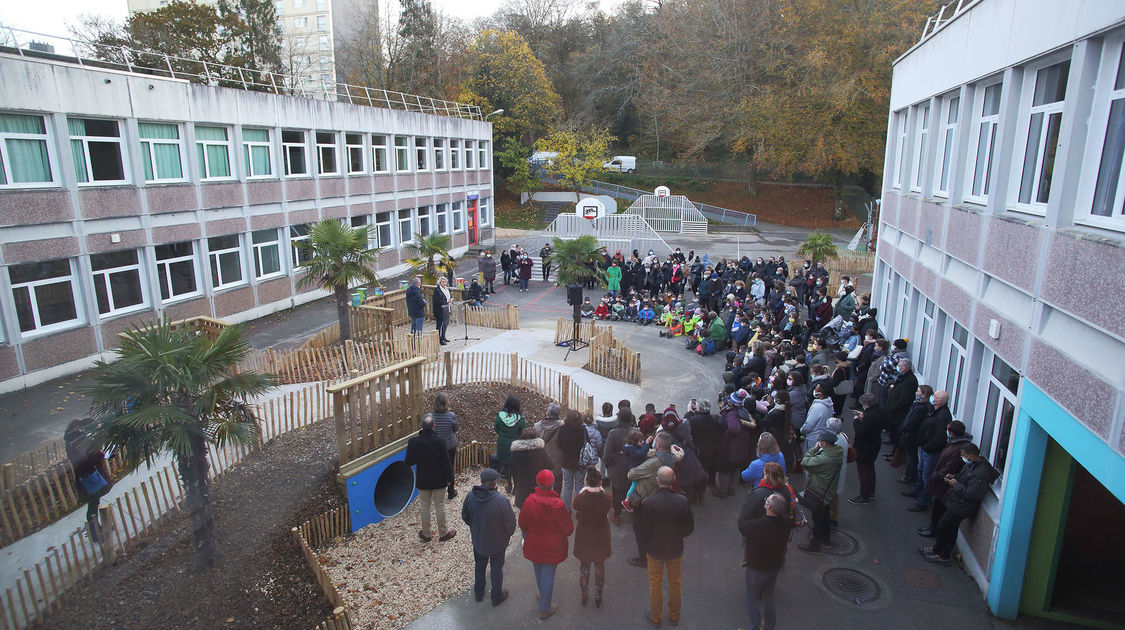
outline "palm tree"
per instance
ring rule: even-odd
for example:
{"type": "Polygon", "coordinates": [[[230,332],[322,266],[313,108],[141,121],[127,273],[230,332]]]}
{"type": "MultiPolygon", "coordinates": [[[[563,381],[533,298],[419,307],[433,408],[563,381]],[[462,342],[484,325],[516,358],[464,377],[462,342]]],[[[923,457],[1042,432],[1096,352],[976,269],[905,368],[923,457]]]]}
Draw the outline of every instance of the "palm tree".
{"type": "Polygon", "coordinates": [[[557,276],[556,285],[561,286],[567,286],[574,283],[583,284],[588,280],[593,279],[604,286],[605,282],[604,272],[598,265],[602,262],[605,251],[594,236],[586,235],[566,240],[557,237],[553,239],[552,247],[553,251],[547,256],[548,260],[557,270],[557,276]]]}
{"type": "Polygon", "coordinates": [[[189,326],[173,328],[166,319],[145,328],[134,327],[125,334],[115,362],[96,361],[92,384],[83,391],[92,399],[92,412],[97,418],[91,437],[95,443],[121,448],[130,468],[149,461],[169,450],[175,459],[184,488],[186,505],[192,526],[195,568],[202,569],[214,565],[217,543],[209,492],[208,450],[229,444],[252,446],[260,442],[260,428],[247,399],[264,393],[276,383],[273,375],[237,371],[237,364],[251,353],[251,346],[243,339],[241,326],[226,327],[213,339],[189,326]]]}
{"type": "Polygon", "coordinates": [[[834,259],[838,258],[838,251],[831,235],[829,234],[817,231],[810,234],[797,250],[797,255],[811,260],[814,265],[818,262],[823,262],[829,259],[834,259]]]}
{"type": "Polygon", "coordinates": [[[415,233],[413,243],[405,247],[413,256],[405,262],[412,267],[414,273],[422,275],[425,284],[436,284],[439,274],[443,274],[454,266],[454,261],[448,250],[452,247],[452,240],[449,235],[438,233],[427,235],[415,233]]]}
{"type": "Polygon", "coordinates": [[[333,291],[336,302],[341,342],[351,339],[348,292],[351,285],[369,283],[380,286],[374,270],[378,260],[379,248],[369,248],[369,226],[352,228],[335,219],[323,219],[311,227],[308,240],[294,243],[297,247],[311,251],[311,256],[298,266],[308,273],[297,281],[297,287],[302,290],[314,287],[318,287],[333,291]]]}

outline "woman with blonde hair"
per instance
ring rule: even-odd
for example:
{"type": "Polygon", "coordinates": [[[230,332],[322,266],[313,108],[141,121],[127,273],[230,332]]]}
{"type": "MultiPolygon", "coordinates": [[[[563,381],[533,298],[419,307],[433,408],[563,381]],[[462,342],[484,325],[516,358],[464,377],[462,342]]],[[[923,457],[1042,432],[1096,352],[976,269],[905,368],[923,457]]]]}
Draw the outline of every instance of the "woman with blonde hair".
{"type": "Polygon", "coordinates": [[[752,487],[756,487],[763,478],[766,465],[771,462],[778,464],[783,475],[785,474],[785,458],[781,455],[778,443],[774,435],[767,431],[760,435],[757,446],[757,458],[753,460],[745,470],[741,472],[741,477],[744,482],[750,483],[752,487]]]}

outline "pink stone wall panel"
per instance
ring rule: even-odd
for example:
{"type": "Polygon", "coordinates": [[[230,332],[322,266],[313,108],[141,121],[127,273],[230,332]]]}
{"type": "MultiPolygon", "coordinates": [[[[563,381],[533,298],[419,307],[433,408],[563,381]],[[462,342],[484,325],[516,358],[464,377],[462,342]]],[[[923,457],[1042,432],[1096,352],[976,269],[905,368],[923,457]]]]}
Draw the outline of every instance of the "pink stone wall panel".
{"type": "Polygon", "coordinates": [[[264,305],[273,303],[290,297],[292,293],[290,278],[286,277],[272,280],[262,283],[257,286],[258,300],[258,305],[264,305]]]}
{"type": "Polygon", "coordinates": [[[921,264],[915,264],[913,272],[913,285],[923,293],[932,299],[937,295],[938,288],[940,279],[936,273],[928,268],[921,264]]]}
{"type": "Polygon", "coordinates": [[[276,203],[281,201],[283,196],[282,191],[282,183],[276,180],[268,180],[266,181],[251,181],[246,184],[247,197],[249,205],[255,205],[269,203],[276,203]]]}
{"type": "Polygon", "coordinates": [[[106,350],[120,345],[117,335],[128,330],[134,326],[143,326],[159,318],[153,308],[145,311],[135,313],[103,321],[100,325],[103,345],[106,350]]]}
{"type": "Polygon", "coordinates": [[[198,239],[202,233],[200,224],[196,223],[187,223],[178,225],[154,227],[152,231],[153,244],[163,244],[198,239]]]}
{"type": "Polygon", "coordinates": [[[343,177],[325,177],[318,180],[319,195],[323,198],[330,198],[343,197],[345,194],[345,182],[343,177]]]}
{"type": "Polygon", "coordinates": [[[199,205],[195,186],[188,184],[178,184],[176,185],[157,185],[144,187],[145,193],[147,197],[149,212],[153,214],[171,212],[178,212],[198,209],[199,205]]]}
{"type": "Polygon", "coordinates": [[[370,194],[372,191],[372,178],[364,175],[359,177],[350,177],[348,180],[348,194],[353,195],[370,194]]]}
{"type": "Polygon", "coordinates": [[[76,329],[36,338],[24,342],[21,347],[27,372],[32,372],[92,355],[97,352],[95,334],[92,326],[85,326],[76,329]]]}
{"type": "Polygon", "coordinates": [[[1120,301],[1122,280],[1125,276],[1125,249],[1111,244],[1076,238],[1075,234],[1064,232],[1054,232],[1048,240],[1046,272],[1041,294],[1044,300],[1063,310],[1070,312],[1099,326],[1120,337],[1125,337],[1125,319],[1122,315],[1120,301]]]}
{"type": "Polygon", "coordinates": [[[11,225],[50,223],[73,220],[74,216],[69,192],[61,190],[36,190],[32,191],[7,191],[0,193],[0,224],[11,225]]]}
{"type": "Polygon", "coordinates": [[[395,203],[397,209],[403,209],[416,208],[419,204],[419,200],[412,191],[410,196],[406,196],[402,193],[398,194],[401,196],[396,196],[395,203]]]}
{"type": "Polygon", "coordinates": [[[76,237],[55,238],[30,241],[16,241],[3,244],[4,259],[6,264],[15,264],[25,262],[45,260],[76,256],[79,252],[79,243],[76,237]]]}
{"type": "Polygon", "coordinates": [[[877,248],[877,255],[879,259],[892,266],[893,266],[894,253],[897,249],[888,241],[881,238],[877,248]]]}
{"type": "Polygon", "coordinates": [[[1104,440],[1108,438],[1114,419],[1114,410],[1117,394],[1115,387],[1104,381],[1097,375],[1052,346],[1033,338],[1026,375],[1041,389],[1104,440]]]}
{"type": "Polygon", "coordinates": [[[398,265],[400,260],[400,254],[398,249],[392,249],[388,250],[385,250],[379,254],[378,264],[377,269],[384,270],[398,265]]]}
{"type": "Polygon", "coordinates": [[[397,207],[396,200],[392,199],[386,200],[380,200],[375,202],[375,208],[377,212],[394,211],[397,207]]]}
{"type": "Polygon", "coordinates": [[[900,200],[898,214],[898,222],[897,227],[902,231],[912,236],[916,235],[916,228],[918,209],[918,199],[910,197],[904,197],[900,200]]]}
{"type": "Polygon", "coordinates": [[[970,329],[974,336],[983,341],[1007,362],[1017,370],[1022,371],[1023,350],[1026,340],[1027,332],[1004,316],[997,313],[982,303],[978,303],[970,329]],[[992,339],[988,334],[990,319],[996,319],[1001,325],[1000,339],[992,339]]]}
{"type": "Polygon", "coordinates": [[[241,233],[246,231],[246,220],[243,218],[233,218],[214,221],[208,221],[206,227],[208,236],[218,236],[241,233]]]}
{"type": "Polygon", "coordinates": [[[922,200],[917,236],[925,243],[929,234],[930,244],[941,250],[944,243],[944,227],[948,209],[943,205],[922,200]]]}
{"type": "Polygon", "coordinates": [[[19,369],[17,361],[17,353],[14,346],[0,346],[0,380],[12,378],[19,375],[19,369]]]}
{"type": "Polygon", "coordinates": [[[242,184],[237,182],[226,182],[222,183],[206,183],[200,185],[203,208],[235,207],[240,206],[244,203],[243,190],[242,184]]]}
{"type": "Polygon", "coordinates": [[[258,230],[283,227],[287,224],[286,216],[281,212],[263,215],[258,215],[250,217],[250,225],[252,230],[258,230]]]}
{"type": "Polygon", "coordinates": [[[974,265],[978,263],[980,252],[980,238],[983,222],[981,215],[969,212],[956,208],[951,208],[945,244],[945,251],[959,259],[974,265]]]}
{"type": "Polygon", "coordinates": [[[940,289],[938,306],[956,320],[960,322],[964,322],[969,320],[971,314],[973,301],[968,294],[956,285],[946,280],[942,280],[940,289]]]}
{"type": "Polygon", "coordinates": [[[420,174],[416,176],[416,181],[415,185],[417,189],[429,189],[434,187],[434,176],[431,174],[425,173],[427,174],[420,174]]]}
{"type": "Polygon", "coordinates": [[[455,248],[467,246],[468,240],[467,233],[459,233],[454,235],[453,239],[455,248]]]}
{"type": "Polygon", "coordinates": [[[304,223],[312,223],[317,221],[319,217],[318,211],[315,208],[289,212],[288,225],[296,225],[304,223]]]}
{"type": "Polygon", "coordinates": [[[164,314],[167,318],[174,321],[199,316],[211,316],[210,304],[206,298],[202,297],[195,299],[166,306],[164,314]]]}
{"type": "Polygon", "coordinates": [[[1041,254],[1044,229],[991,216],[983,250],[982,269],[991,274],[1015,286],[1031,292],[1033,288],[1038,260],[1041,254]]]}
{"type": "Polygon", "coordinates": [[[403,191],[404,190],[411,190],[416,188],[415,181],[415,177],[412,175],[394,175],[395,185],[395,190],[403,191]]]}
{"type": "Polygon", "coordinates": [[[239,289],[223,292],[214,295],[213,299],[215,307],[216,317],[222,318],[251,309],[254,305],[254,298],[252,290],[248,287],[239,289]]]}
{"type": "Polygon", "coordinates": [[[374,177],[374,188],[373,192],[380,193],[390,192],[394,190],[395,182],[395,177],[391,175],[378,175],[374,177]]]}
{"type": "Polygon", "coordinates": [[[315,199],[317,188],[316,183],[313,179],[309,178],[303,179],[294,179],[285,181],[285,198],[290,201],[296,200],[315,199]]]}
{"type": "Polygon", "coordinates": [[[374,211],[374,205],[370,202],[353,203],[350,207],[351,216],[359,216],[372,214],[374,211]]]}
{"type": "Polygon", "coordinates": [[[111,233],[90,234],[86,236],[87,251],[92,254],[143,247],[147,244],[147,238],[144,230],[131,230],[127,231],[116,232],[120,237],[120,243],[111,243],[111,233]]]}
{"type": "Polygon", "coordinates": [[[462,171],[458,171],[451,174],[450,179],[450,185],[454,187],[460,186],[464,186],[466,181],[465,177],[465,173],[462,171]]]}
{"type": "Polygon", "coordinates": [[[336,206],[324,207],[322,210],[322,218],[340,218],[347,217],[347,207],[342,205],[336,206]]]}
{"type": "Polygon", "coordinates": [[[494,238],[494,232],[493,228],[482,228],[480,231],[480,241],[483,243],[493,243],[495,239],[494,238]]]}
{"type": "Polygon", "coordinates": [[[82,189],[78,190],[78,196],[81,215],[86,218],[99,218],[123,216],[137,216],[141,214],[140,192],[138,188],[130,186],[118,186],[116,187],[82,189]]]}
{"type": "Polygon", "coordinates": [[[442,173],[438,173],[432,176],[432,186],[435,188],[446,188],[450,186],[451,176],[447,171],[442,173]]]}
{"type": "Polygon", "coordinates": [[[892,192],[884,192],[880,212],[880,220],[893,227],[897,227],[898,219],[898,208],[901,201],[901,196],[892,192]]]}

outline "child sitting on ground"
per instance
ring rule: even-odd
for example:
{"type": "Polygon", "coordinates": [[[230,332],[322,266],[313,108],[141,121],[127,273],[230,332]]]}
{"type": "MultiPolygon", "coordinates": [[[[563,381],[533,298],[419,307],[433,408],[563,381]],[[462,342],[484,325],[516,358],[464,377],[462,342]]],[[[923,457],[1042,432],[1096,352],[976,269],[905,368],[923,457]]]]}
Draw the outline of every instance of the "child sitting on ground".
{"type": "Polygon", "coordinates": [[[619,299],[612,304],[612,311],[611,316],[613,321],[620,321],[624,319],[625,307],[623,300],[619,299]]]}
{"type": "Polygon", "coordinates": [[[594,318],[595,309],[591,302],[589,297],[586,297],[583,304],[581,305],[580,310],[582,317],[589,318],[594,318]]]}
{"type": "Polygon", "coordinates": [[[609,317],[610,313],[609,308],[605,299],[603,298],[594,312],[594,316],[598,319],[605,320],[609,317]]]}
{"type": "Polygon", "coordinates": [[[637,321],[638,313],[638,303],[634,298],[625,308],[623,316],[623,320],[633,322],[637,321]]]}
{"type": "Polygon", "coordinates": [[[638,323],[643,326],[647,326],[653,322],[655,315],[654,311],[647,302],[646,302],[638,312],[638,323]]]}

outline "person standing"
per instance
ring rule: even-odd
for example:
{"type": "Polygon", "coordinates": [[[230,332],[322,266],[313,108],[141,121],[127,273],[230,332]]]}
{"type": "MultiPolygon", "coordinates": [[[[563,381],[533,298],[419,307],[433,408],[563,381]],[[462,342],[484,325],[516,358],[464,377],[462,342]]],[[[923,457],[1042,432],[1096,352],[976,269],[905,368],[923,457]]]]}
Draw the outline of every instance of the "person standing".
{"type": "Polygon", "coordinates": [[[479,266],[482,277],[482,282],[489,293],[495,293],[494,284],[496,276],[496,263],[490,251],[486,250],[483,256],[479,261],[479,266]]]}
{"type": "Polygon", "coordinates": [[[503,409],[497,413],[494,423],[494,430],[497,436],[496,458],[500,473],[510,480],[509,463],[512,443],[521,436],[522,432],[527,425],[524,416],[520,413],[521,407],[519,399],[514,395],[509,395],[506,400],[503,409]]]}
{"type": "Polygon", "coordinates": [[[568,554],[568,538],[575,529],[570,515],[558,494],[552,489],[555,484],[554,474],[549,470],[542,470],[537,474],[535,491],[525,501],[518,518],[518,524],[524,537],[523,550],[524,557],[532,562],[539,595],[539,618],[544,621],[558,611],[558,606],[552,602],[554,579],[557,565],[564,561],[568,554]]]}
{"type": "Polygon", "coordinates": [[[613,508],[612,522],[616,525],[620,525],[620,515],[622,508],[622,502],[626,497],[630,482],[627,476],[631,463],[629,459],[623,452],[623,447],[629,434],[636,426],[635,418],[630,407],[619,408],[617,414],[617,424],[607,435],[603,453],[603,461],[609,474],[613,500],[612,504],[613,508]]]}
{"type": "Polygon", "coordinates": [[[504,280],[503,281],[505,286],[509,286],[511,284],[512,276],[512,268],[513,270],[512,260],[508,250],[504,250],[500,257],[500,263],[502,268],[504,280]]]}
{"type": "Polygon", "coordinates": [[[411,320],[411,334],[421,334],[423,330],[425,315],[426,302],[421,292],[420,286],[421,284],[419,277],[413,277],[405,295],[408,313],[411,320]]]}
{"type": "Polygon", "coordinates": [[[542,470],[551,470],[556,465],[546,453],[543,440],[539,438],[533,428],[528,427],[523,430],[520,438],[511,443],[510,467],[511,471],[512,489],[515,505],[521,508],[525,500],[534,490],[538,473],[542,470]]]}
{"type": "Polygon", "coordinates": [[[503,570],[506,549],[516,528],[516,520],[510,501],[498,492],[496,484],[501,475],[491,467],[481,471],[481,484],[477,486],[466,496],[462,507],[461,518],[470,528],[475,565],[474,594],[476,602],[482,601],[485,593],[485,569],[491,564],[491,601],[493,606],[499,606],[508,596],[508,591],[503,589],[503,570]]]}
{"type": "Polygon", "coordinates": [[[960,455],[963,465],[961,469],[956,475],[950,474],[945,475],[942,480],[949,487],[940,500],[945,509],[934,529],[936,540],[932,548],[923,547],[919,550],[928,562],[949,566],[952,562],[951,555],[962,520],[974,517],[996,476],[995,470],[980,454],[979,449],[975,444],[968,442],[961,445],[960,455]]]}
{"type": "Polygon", "coordinates": [[[552,252],[552,249],[550,243],[546,243],[540,250],[539,255],[541,263],[542,281],[548,282],[552,266],[549,260],[549,257],[552,252]]]}
{"type": "MultiPolygon", "coordinates": [[[[745,589],[746,603],[750,621],[750,628],[762,628],[772,630],[776,624],[776,617],[774,595],[777,576],[783,566],[792,524],[789,512],[790,501],[781,494],[775,492],[764,498],[764,515],[748,517],[752,511],[744,507],[738,522],[739,530],[744,539],[746,552],[745,589]]],[[[757,502],[762,498],[752,493],[747,499],[757,502]]]]}
{"type": "Polygon", "coordinates": [[[663,465],[657,472],[657,491],[645,500],[638,521],[641,525],[646,546],[650,593],[650,610],[645,612],[645,619],[655,626],[660,626],[663,612],[663,577],[666,570],[669,584],[669,620],[674,625],[679,624],[681,609],[681,568],[684,545],[682,540],[693,533],[694,521],[689,501],[685,496],[672,490],[675,479],[674,469],[663,465]]]}
{"type": "Polygon", "coordinates": [[[449,341],[446,336],[447,331],[450,319],[450,312],[452,300],[451,294],[446,277],[442,276],[438,280],[437,284],[434,289],[432,299],[432,306],[436,329],[439,333],[439,341],[440,345],[447,345],[449,341]]]}
{"type": "Polygon", "coordinates": [[[858,495],[849,499],[849,503],[859,505],[870,504],[874,499],[876,483],[875,462],[879,454],[881,443],[881,432],[888,424],[888,417],[884,410],[876,401],[876,395],[870,391],[859,397],[860,409],[856,409],[853,422],[855,432],[856,466],[860,484],[858,495]]]}
{"type": "Polygon", "coordinates": [[[82,498],[87,504],[86,519],[90,537],[93,542],[100,542],[101,530],[98,514],[98,507],[101,497],[108,493],[112,487],[110,473],[101,447],[93,442],[89,432],[94,427],[94,419],[89,417],[74,420],[69,423],[64,434],[65,452],[75,475],[75,487],[79,489],[82,498]]]}
{"type": "MultiPolygon", "coordinates": [[[[907,509],[918,513],[929,508],[931,497],[929,480],[945,448],[957,438],[961,438],[964,434],[963,424],[956,422],[961,426],[960,433],[955,435],[950,431],[953,418],[948,406],[949,394],[942,389],[930,395],[931,412],[921,423],[918,436],[919,450],[918,472],[913,490],[904,491],[903,495],[917,499],[916,503],[907,509]]],[[[944,484],[938,484],[939,492],[944,491],[944,484]]]]}
{"type": "Polygon", "coordinates": [[[560,462],[563,480],[562,485],[562,497],[564,504],[570,511],[572,501],[576,493],[581,487],[583,470],[579,466],[579,455],[588,440],[588,436],[582,421],[582,415],[577,410],[567,410],[563,425],[558,430],[557,441],[561,458],[560,462]]]}
{"type": "Polygon", "coordinates": [[[825,429],[820,435],[816,446],[803,456],[801,464],[808,476],[806,487],[801,503],[810,509],[813,523],[813,529],[807,542],[799,544],[798,548],[808,553],[815,554],[821,553],[822,547],[831,543],[831,524],[829,512],[830,504],[836,496],[841,465],[844,460],[844,453],[841,446],[837,444],[837,435],[825,429]]]}
{"type": "MultiPolygon", "coordinates": [[[[450,461],[454,463],[458,444],[457,433],[459,427],[457,416],[449,410],[448,399],[444,393],[439,393],[434,400],[432,416],[434,420],[434,428],[435,434],[445,445],[450,461]]],[[[451,500],[458,495],[452,477],[447,487],[447,498],[451,500]]]]}
{"type": "Polygon", "coordinates": [[[616,297],[620,291],[620,286],[622,271],[620,267],[618,267],[617,263],[612,263],[606,271],[605,273],[608,290],[613,297],[616,297]]]}
{"type": "Polygon", "coordinates": [[[561,418],[561,406],[553,402],[548,404],[546,418],[533,425],[537,435],[544,441],[546,453],[554,463],[552,471],[555,477],[555,491],[560,494],[562,490],[562,465],[563,457],[558,439],[558,433],[563,425],[561,418]]]}
{"type": "Polygon", "coordinates": [[[520,290],[522,292],[528,292],[528,284],[532,276],[533,262],[529,256],[523,254],[518,261],[518,271],[520,290]]]}
{"type": "Polygon", "coordinates": [[[419,492],[421,519],[421,528],[417,535],[424,542],[432,541],[431,519],[431,503],[436,511],[436,517],[439,534],[439,541],[448,541],[456,535],[456,530],[447,529],[446,523],[445,502],[441,500],[440,494],[453,480],[452,465],[445,444],[435,433],[433,414],[426,414],[422,420],[422,426],[418,434],[408,440],[403,462],[408,466],[415,466],[415,485],[419,492]]]}
{"type": "Polygon", "coordinates": [[[586,607],[588,600],[591,564],[593,566],[595,587],[594,600],[596,607],[601,607],[604,589],[605,575],[605,561],[611,554],[611,536],[607,516],[610,511],[612,499],[602,484],[602,476],[595,467],[589,466],[585,473],[585,487],[573,498],[572,507],[576,522],[573,555],[580,563],[580,574],[581,604],[586,607]]]}

